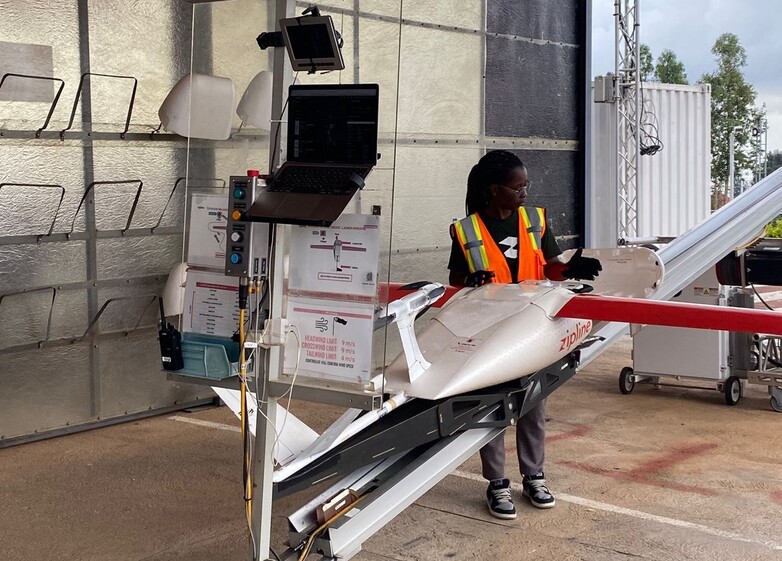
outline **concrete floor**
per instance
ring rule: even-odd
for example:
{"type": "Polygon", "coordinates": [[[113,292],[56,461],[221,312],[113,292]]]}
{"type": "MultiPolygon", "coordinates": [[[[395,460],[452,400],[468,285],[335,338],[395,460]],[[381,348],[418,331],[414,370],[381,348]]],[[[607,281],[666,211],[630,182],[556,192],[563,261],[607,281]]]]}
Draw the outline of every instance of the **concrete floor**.
{"type": "MultiPolygon", "coordinates": [[[[637,386],[632,396],[618,394],[618,370],[630,364],[628,340],[617,344],[550,397],[547,474],[558,501],[556,509],[537,511],[517,495],[518,520],[505,522],[491,518],[486,510],[477,454],[367,542],[358,561],[381,560],[507,559],[566,560],[782,560],[782,415],[770,409],[765,388],[750,385],[737,407],[726,406],[719,392],[637,386]]],[[[153,418],[0,451],[0,558],[5,561],[56,560],[204,561],[248,559],[241,489],[241,445],[237,419],[225,407],[153,418]],[[216,422],[196,426],[180,419],[216,422]]],[[[337,413],[336,409],[297,403],[297,410],[306,405],[310,422],[321,430],[337,413]]],[[[285,512],[296,505],[288,498],[276,506],[274,540],[282,550],[285,512]]]]}

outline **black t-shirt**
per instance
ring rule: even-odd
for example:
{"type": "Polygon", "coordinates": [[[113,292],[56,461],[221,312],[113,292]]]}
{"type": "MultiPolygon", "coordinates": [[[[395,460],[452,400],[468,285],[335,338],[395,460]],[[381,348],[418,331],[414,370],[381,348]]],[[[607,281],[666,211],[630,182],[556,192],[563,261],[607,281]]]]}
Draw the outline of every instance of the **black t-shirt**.
{"type": "MultiPolygon", "coordinates": [[[[518,272],[518,250],[519,220],[518,213],[514,213],[504,220],[489,217],[479,211],[479,215],[489,233],[505,257],[512,275],[512,282],[518,282],[517,276],[518,272]]],[[[448,265],[448,269],[452,271],[469,273],[469,267],[459,242],[457,238],[453,238],[451,252],[448,265]]],[[[547,223],[541,242],[541,247],[544,257],[548,261],[562,253],[550,228],[547,223]]]]}

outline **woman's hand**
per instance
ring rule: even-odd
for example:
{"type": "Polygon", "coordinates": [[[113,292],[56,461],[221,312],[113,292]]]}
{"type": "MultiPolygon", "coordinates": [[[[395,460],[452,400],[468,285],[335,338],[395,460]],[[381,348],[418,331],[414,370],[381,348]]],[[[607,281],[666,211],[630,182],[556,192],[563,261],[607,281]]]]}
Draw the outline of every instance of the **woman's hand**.
{"type": "Polygon", "coordinates": [[[465,278],[464,282],[464,286],[469,287],[477,287],[492,282],[491,279],[494,278],[495,274],[493,271],[482,270],[478,270],[470,274],[465,278]]]}
{"type": "Polygon", "coordinates": [[[602,265],[598,259],[589,257],[582,256],[583,248],[578,248],[569,261],[565,265],[562,275],[567,279],[594,280],[602,269],[602,265]]]}

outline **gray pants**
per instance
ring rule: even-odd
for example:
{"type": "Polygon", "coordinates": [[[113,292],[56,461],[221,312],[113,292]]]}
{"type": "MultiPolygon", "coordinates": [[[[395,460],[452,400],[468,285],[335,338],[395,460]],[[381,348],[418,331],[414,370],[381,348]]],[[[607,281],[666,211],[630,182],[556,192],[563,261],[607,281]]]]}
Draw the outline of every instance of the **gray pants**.
{"type": "MultiPolygon", "coordinates": [[[[521,475],[534,475],[543,471],[545,451],[545,399],[541,403],[520,419],[516,429],[516,447],[521,475]]],[[[488,480],[505,479],[505,446],[504,442],[505,430],[480,450],[483,477],[488,480]]]]}

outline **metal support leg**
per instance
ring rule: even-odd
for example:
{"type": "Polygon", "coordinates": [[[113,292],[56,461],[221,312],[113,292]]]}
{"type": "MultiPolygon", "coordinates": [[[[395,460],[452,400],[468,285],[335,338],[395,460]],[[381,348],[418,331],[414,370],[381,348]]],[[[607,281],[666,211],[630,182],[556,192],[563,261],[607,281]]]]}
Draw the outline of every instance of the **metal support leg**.
{"type": "Polygon", "coordinates": [[[269,559],[272,512],[272,480],[274,464],[273,451],[275,440],[274,426],[276,422],[276,398],[269,398],[266,402],[259,405],[261,415],[257,415],[257,425],[255,443],[254,487],[252,501],[252,512],[253,544],[254,552],[252,558],[264,560],[269,559]]]}

